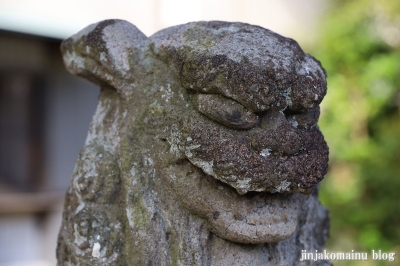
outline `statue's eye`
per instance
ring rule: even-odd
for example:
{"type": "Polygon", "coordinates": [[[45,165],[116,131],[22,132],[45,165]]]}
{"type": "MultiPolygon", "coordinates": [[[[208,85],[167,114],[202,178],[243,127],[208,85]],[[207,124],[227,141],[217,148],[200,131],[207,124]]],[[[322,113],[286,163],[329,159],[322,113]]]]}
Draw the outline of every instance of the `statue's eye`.
{"type": "Polygon", "coordinates": [[[221,124],[231,128],[238,129],[250,129],[260,124],[260,118],[255,114],[239,103],[233,100],[218,94],[197,94],[194,98],[194,105],[201,113],[205,115],[209,118],[221,124]]]}

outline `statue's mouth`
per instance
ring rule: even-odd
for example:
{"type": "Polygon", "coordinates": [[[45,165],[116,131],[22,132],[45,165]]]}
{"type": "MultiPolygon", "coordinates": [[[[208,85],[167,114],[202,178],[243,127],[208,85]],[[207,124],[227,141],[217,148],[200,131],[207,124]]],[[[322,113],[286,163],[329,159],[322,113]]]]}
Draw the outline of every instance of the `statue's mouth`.
{"type": "Polygon", "coordinates": [[[227,239],[234,242],[256,244],[263,243],[274,243],[290,237],[297,228],[298,216],[302,205],[308,196],[298,193],[285,193],[251,192],[241,195],[232,187],[204,173],[200,168],[196,167],[187,160],[178,164],[170,165],[168,170],[170,186],[173,188],[177,197],[184,206],[191,212],[201,217],[207,221],[211,231],[215,233],[222,238],[227,239]],[[185,173],[184,177],[175,173],[185,173]]]}
{"type": "Polygon", "coordinates": [[[167,169],[168,180],[180,202],[192,213],[206,220],[210,230],[222,238],[236,242],[253,244],[278,242],[290,237],[296,230],[301,209],[308,196],[327,172],[328,148],[316,124],[320,110],[307,110],[302,113],[287,112],[270,110],[259,113],[249,113],[237,103],[221,96],[200,94],[193,97],[197,102],[193,111],[170,128],[166,139],[170,146],[170,151],[178,161],[168,164],[167,169]]]}

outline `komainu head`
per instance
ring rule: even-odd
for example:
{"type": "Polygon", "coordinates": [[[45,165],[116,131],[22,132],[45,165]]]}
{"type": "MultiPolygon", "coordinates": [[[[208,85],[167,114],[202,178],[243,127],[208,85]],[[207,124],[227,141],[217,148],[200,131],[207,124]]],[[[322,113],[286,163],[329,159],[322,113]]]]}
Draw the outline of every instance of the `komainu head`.
{"type": "Polygon", "coordinates": [[[211,231],[223,238],[240,243],[256,243],[277,242],[289,237],[296,229],[300,209],[306,199],[327,172],[328,148],[317,125],[320,110],[319,105],[326,93],[326,74],[318,61],[302,51],[296,42],[260,27],[241,23],[214,22],[196,22],[165,29],[148,38],[127,21],[107,20],[90,26],[63,42],[62,48],[65,64],[70,72],[84,77],[103,87],[100,105],[109,115],[97,115],[96,122],[102,130],[94,128],[89,141],[101,146],[119,161],[119,173],[132,182],[124,182],[125,186],[140,185],[157,192],[158,197],[173,197],[193,215],[197,215],[206,221],[211,231]]]}

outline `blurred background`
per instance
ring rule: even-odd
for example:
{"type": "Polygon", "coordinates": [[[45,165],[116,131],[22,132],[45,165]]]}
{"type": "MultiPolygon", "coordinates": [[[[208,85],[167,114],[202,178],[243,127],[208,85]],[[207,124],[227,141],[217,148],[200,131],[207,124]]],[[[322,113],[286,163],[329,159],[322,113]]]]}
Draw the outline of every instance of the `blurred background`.
{"type": "Polygon", "coordinates": [[[259,25],[296,40],[306,52],[320,60],[328,73],[328,93],[323,102],[319,125],[330,147],[330,170],[320,187],[320,199],[331,211],[331,231],[326,249],[330,252],[368,252],[370,259],[366,262],[335,262],[335,265],[398,265],[400,258],[400,1],[390,0],[283,0],[279,1],[267,0],[118,0],[110,1],[80,0],[56,1],[0,0],[0,266],[44,266],[56,264],[55,253],[57,234],[61,221],[63,198],[79,151],[83,145],[88,127],[96,106],[99,89],[82,79],[73,76],[65,71],[59,50],[60,42],[90,24],[107,18],[118,18],[128,20],[149,36],[162,28],[197,20],[214,20],[237,21],[259,25]],[[396,253],[396,262],[373,261],[370,255],[372,249],[396,253]]]}

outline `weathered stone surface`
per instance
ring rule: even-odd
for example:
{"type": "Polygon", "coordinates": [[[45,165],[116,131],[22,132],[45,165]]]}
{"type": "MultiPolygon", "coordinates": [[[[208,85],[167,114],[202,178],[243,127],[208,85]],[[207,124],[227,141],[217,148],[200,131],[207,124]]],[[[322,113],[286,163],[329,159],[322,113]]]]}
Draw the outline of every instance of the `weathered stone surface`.
{"type": "Polygon", "coordinates": [[[102,87],[98,107],[94,116],[85,145],[78,159],[66,197],[63,224],[60,231],[57,253],[59,265],[321,265],[328,262],[299,262],[301,250],[314,251],[323,247],[328,232],[328,212],[318,202],[316,186],[327,172],[328,148],[316,124],[319,116],[319,105],[326,92],[325,73],[318,61],[303,52],[296,42],[259,27],[240,23],[214,22],[196,22],[165,29],[148,38],[127,21],[107,20],[90,26],[63,42],[62,49],[65,65],[71,73],[85,77],[102,87]]]}
{"type": "Polygon", "coordinates": [[[226,126],[237,129],[249,129],[254,127],[258,125],[260,121],[259,117],[254,113],[249,110],[242,105],[233,100],[228,99],[220,95],[216,94],[197,94],[194,98],[194,105],[200,112],[209,117],[209,118],[226,126]]]}

